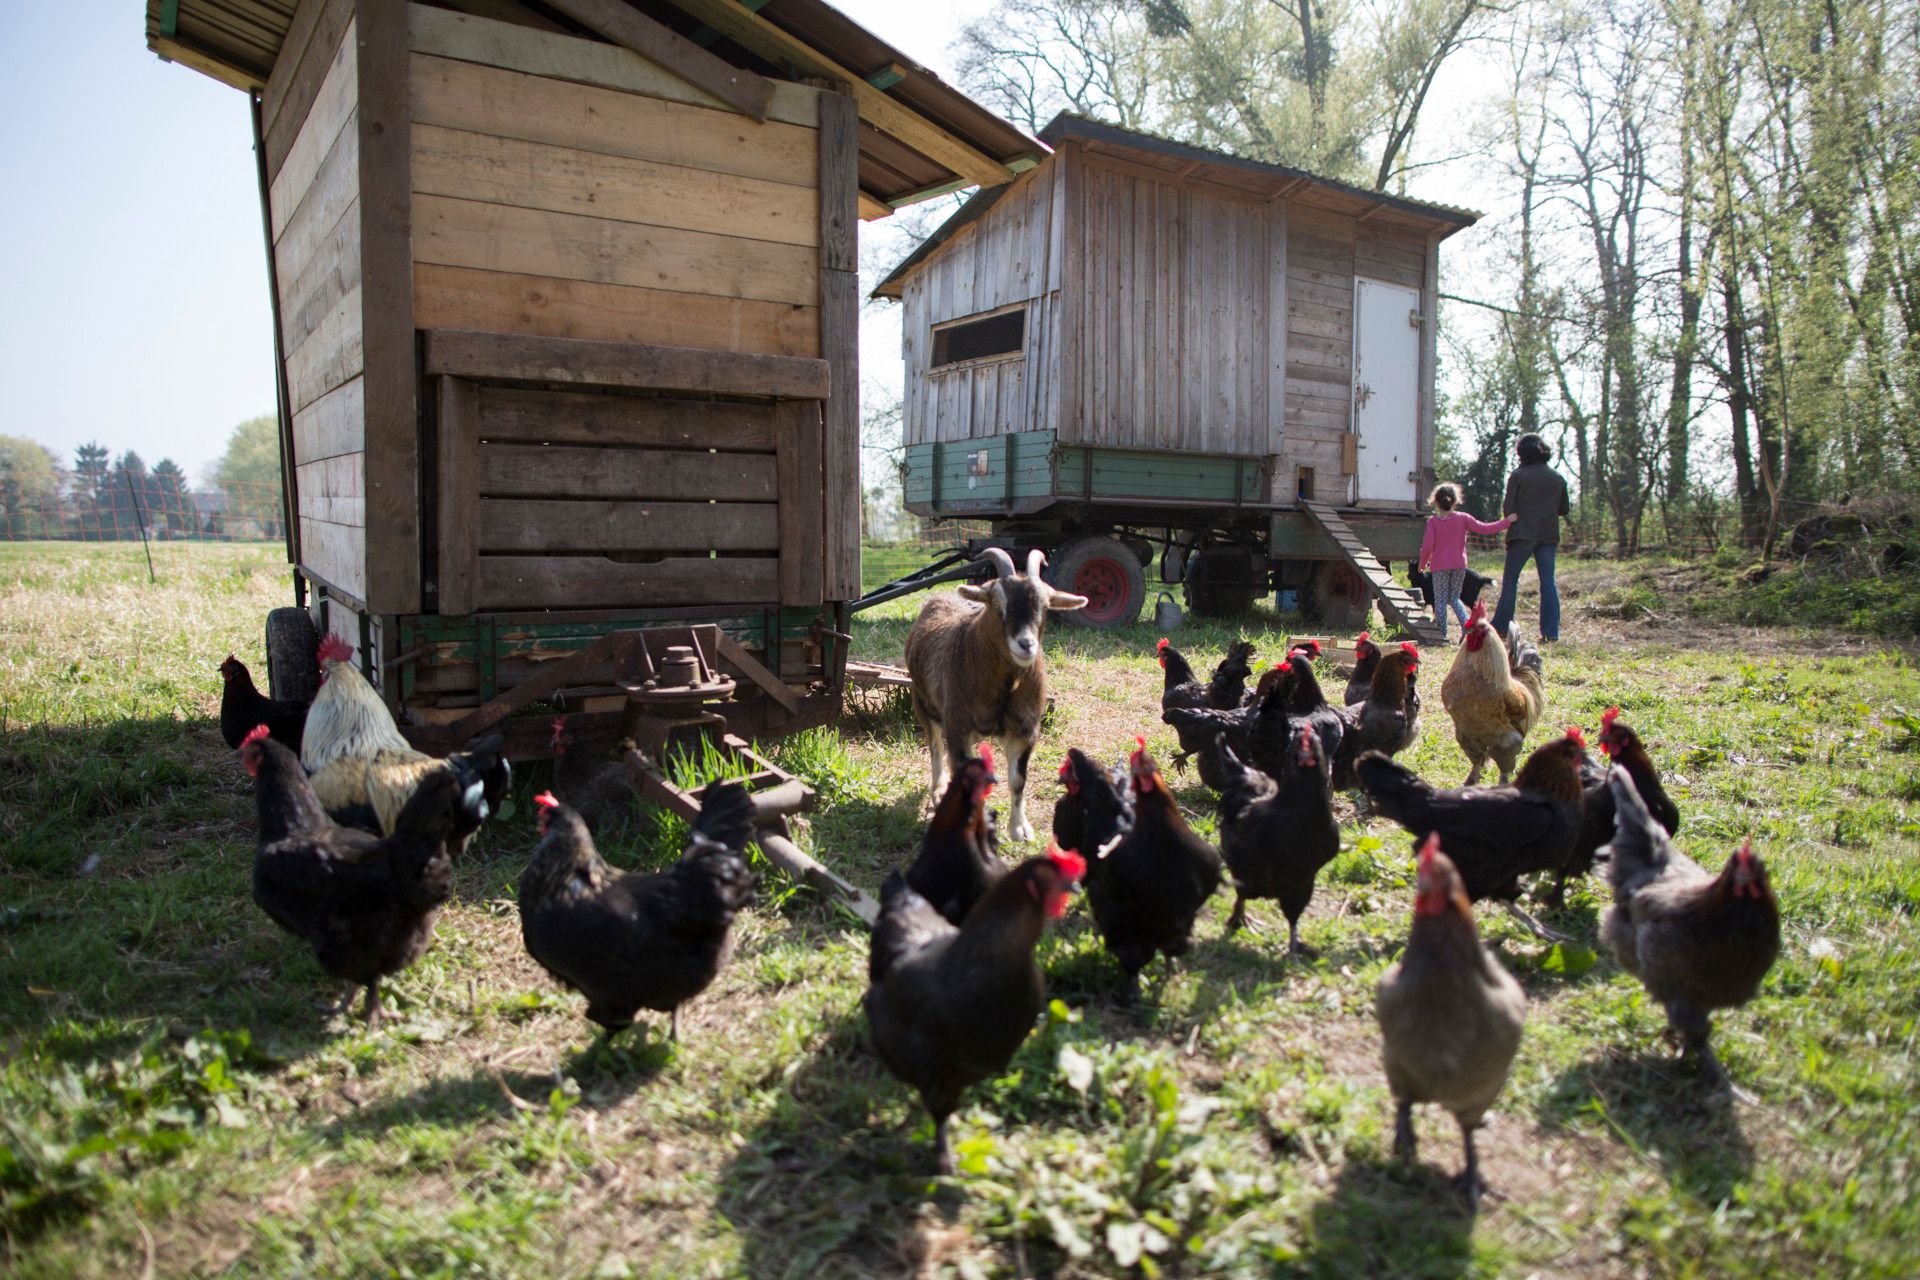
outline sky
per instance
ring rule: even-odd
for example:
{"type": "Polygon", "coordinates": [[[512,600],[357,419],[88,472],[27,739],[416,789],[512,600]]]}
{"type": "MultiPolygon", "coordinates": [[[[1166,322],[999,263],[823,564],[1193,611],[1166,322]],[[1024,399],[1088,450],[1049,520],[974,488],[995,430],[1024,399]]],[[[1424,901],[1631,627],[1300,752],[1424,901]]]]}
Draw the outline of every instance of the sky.
{"type": "MultiPolygon", "coordinates": [[[[133,448],[150,464],[170,456],[196,479],[218,458],[235,423],[275,410],[271,323],[248,105],[244,94],[147,51],[141,0],[70,0],[64,5],[11,5],[7,38],[0,41],[0,192],[0,273],[7,301],[0,308],[0,433],[40,440],[70,466],[76,445],[97,439],[115,453],[133,448]]],[[[955,84],[950,46],[963,24],[989,10],[993,0],[836,0],[844,12],[955,84]]],[[[867,395],[887,396],[901,382],[898,307],[883,303],[862,312],[862,371],[867,395]]],[[[1464,173],[1424,174],[1414,194],[1455,203],[1473,203],[1464,173]]],[[[867,259],[890,260],[897,232],[886,222],[861,225],[867,259]]],[[[1466,94],[1441,85],[1429,128],[1442,129],[1448,112],[1464,109],[1466,94]]]]}

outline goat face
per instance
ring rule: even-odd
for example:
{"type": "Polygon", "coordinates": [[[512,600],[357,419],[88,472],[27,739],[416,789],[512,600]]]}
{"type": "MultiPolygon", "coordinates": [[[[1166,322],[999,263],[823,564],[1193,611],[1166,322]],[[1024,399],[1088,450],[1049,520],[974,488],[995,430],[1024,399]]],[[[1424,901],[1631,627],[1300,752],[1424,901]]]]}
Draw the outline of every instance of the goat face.
{"type": "Polygon", "coordinates": [[[1000,620],[1010,661],[1018,668],[1029,668],[1039,656],[1046,613],[1050,610],[1074,610],[1086,605],[1086,597],[1056,590],[1035,573],[1001,576],[981,585],[964,584],[957,591],[962,597],[985,605],[989,613],[1000,620]]]}

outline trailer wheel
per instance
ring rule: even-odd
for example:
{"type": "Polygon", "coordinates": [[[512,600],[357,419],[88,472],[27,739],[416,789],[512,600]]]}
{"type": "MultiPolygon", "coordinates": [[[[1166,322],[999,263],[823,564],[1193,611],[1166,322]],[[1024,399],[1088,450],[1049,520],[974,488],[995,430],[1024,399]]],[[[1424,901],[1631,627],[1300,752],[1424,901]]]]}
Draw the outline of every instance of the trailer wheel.
{"type": "Polygon", "coordinates": [[[1365,626],[1372,607],[1372,595],[1365,581],[1346,562],[1328,561],[1317,565],[1309,584],[1307,601],[1309,613],[1325,626],[1337,630],[1349,630],[1365,626]]]}
{"type": "Polygon", "coordinates": [[[1255,549],[1239,546],[1202,547],[1188,556],[1183,577],[1184,597],[1189,610],[1197,616],[1228,619],[1246,615],[1262,593],[1267,574],[1264,560],[1255,549]]]}
{"type": "Polygon", "coordinates": [[[284,607],[269,611],[265,624],[265,645],[270,696],[278,700],[311,701],[318,689],[317,650],[318,638],[315,626],[306,610],[295,607],[284,607]]]}
{"type": "Polygon", "coordinates": [[[1111,537],[1093,537],[1074,540],[1062,548],[1043,576],[1060,589],[1088,597],[1085,608],[1057,615],[1065,621],[1099,631],[1128,626],[1137,621],[1145,599],[1146,587],[1143,570],[1134,549],[1111,537]]]}

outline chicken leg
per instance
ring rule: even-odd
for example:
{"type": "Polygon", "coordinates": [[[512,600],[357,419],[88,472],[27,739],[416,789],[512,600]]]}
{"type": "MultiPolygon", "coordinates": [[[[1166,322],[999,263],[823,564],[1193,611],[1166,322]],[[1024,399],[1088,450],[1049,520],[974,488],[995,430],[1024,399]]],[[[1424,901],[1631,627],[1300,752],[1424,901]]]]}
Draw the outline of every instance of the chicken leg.
{"type": "Polygon", "coordinates": [[[362,1011],[369,1033],[377,1031],[384,1019],[384,1010],[381,1004],[378,979],[368,983],[366,989],[367,995],[362,1011]]]}
{"type": "Polygon", "coordinates": [[[935,1130],[935,1142],[937,1166],[937,1173],[941,1176],[951,1176],[954,1172],[954,1162],[949,1144],[948,1131],[950,1113],[944,1113],[936,1117],[935,1130]]]}
{"type": "Polygon", "coordinates": [[[678,1004],[670,1010],[670,1019],[669,1040],[677,1044],[678,1040],[678,1004]]]}
{"type": "Polygon", "coordinates": [[[1479,1175],[1473,1129],[1462,1122],[1461,1128],[1465,1159],[1465,1169],[1455,1180],[1455,1185],[1460,1188],[1466,1200],[1470,1213],[1477,1214],[1482,1193],[1486,1187],[1479,1175]]]}
{"type": "Polygon", "coordinates": [[[1542,940],[1560,943],[1567,943],[1573,941],[1571,936],[1549,929],[1511,900],[1502,900],[1501,905],[1512,917],[1530,932],[1542,940]]]}
{"type": "Polygon", "coordinates": [[[1242,892],[1236,890],[1234,906],[1225,926],[1225,934],[1229,936],[1237,932],[1246,925],[1245,898],[1242,892]]]}
{"type": "Polygon", "coordinates": [[[1402,1099],[1398,1101],[1393,1152],[1397,1159],[1410,1163],[1416,1158],[1417,1142],[1413,1125],[1411,1100],[1402,1099]]]}

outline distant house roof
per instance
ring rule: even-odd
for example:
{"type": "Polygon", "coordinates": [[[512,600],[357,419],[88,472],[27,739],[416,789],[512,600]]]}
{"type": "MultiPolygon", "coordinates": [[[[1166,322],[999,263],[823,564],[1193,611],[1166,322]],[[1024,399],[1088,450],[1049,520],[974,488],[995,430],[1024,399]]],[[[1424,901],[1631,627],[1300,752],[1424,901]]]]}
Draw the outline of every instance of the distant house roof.
{"type": "MultiPolygon", "coordinates": [[[[1090,153],[1117,157],[1161,171],[1169,182],[1196,177],[1263,196],[1276,196],[1360,217],[1381,217],[1396,224],[1436,232],[1444,238],[1475,223],[1482,216],[1477,212],[1370,190],[1290,166],[1245,159],[1228,153],[1201,148],[1063,112],[1038,133],[1040,140],[1056,150],[1069,142],[1084,144],[1090,153]]],[[[977,192],[875,288],[872,296],[899,298],[904,279],[964,228],[988,212],[1007,190],[1003,187],[977,192]]]]}
{"type": "MultiPolygon", "coordinates": [[[[859,179],[862,217],[884,217],[895,208],[966,186],[1001,184],[1040,161],[1044,153],[1035,141],[821,0],[770,0],[758,5],[732,0],[625,0],[633,9],[731,63],[778,79],[831,79],[852,92],[859,110],[859,179]]],[[[297,0],[146,0],[146,42],[158,54],[249,92],[263,91],[290,28],[297,0]]],[[[599,34],[564,16],[567,3],[521,5],[506,0],[433,0],[437,6],[496,18],[506,12],[527,26],[599,40],[599,34]]]]}

